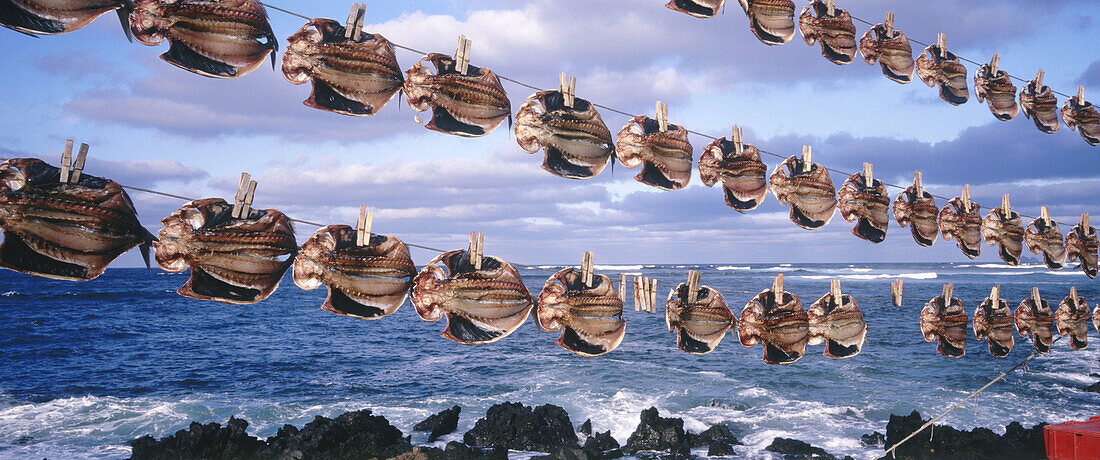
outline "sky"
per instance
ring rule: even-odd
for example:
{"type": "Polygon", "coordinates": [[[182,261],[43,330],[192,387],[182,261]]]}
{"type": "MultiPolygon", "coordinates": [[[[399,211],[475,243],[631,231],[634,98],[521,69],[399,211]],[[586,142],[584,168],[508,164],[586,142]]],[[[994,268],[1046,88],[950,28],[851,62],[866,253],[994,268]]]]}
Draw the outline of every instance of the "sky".
{"type": "MultiPolygon", "coordinates": [[[[424,129],[399,94],[372,118],[348,117],[305,107],[310,85],[294,86],[267,65],[236,80],[211,79],[182,71],[158,58],[167,48],[128,43],[115,16],[106,15],[72,34],[34,38],[0,29],[0,55],[4,55],[0,157],[40,157],[56,165],[65,138],[92,145],[85,171],[123,183],[193,197],[232,197],[242,170],[259,181],[253,207],[277,209],[295,218],[329,224],[354,224],[361,203],[374,211],[373,231],[397,236],[406,242],[446,249],[464,248],[468,231],[485,232],[485,253],[524,264],[578,263],[582,251],[595,251],[596,264],[806,262],[966,262],[952,241],[922,249],[892,220],[886,241],[875,245],[855,237],[838,213],[824,229],[808,231],[795,226],[771,194],[758,209],[741,215],[724,205],[721,189],[704,187],[696,170],[687,189],[665,192],[633,181],[635,171],[616,165],[591,180],[568,180],[542,171],[542,155],[521,151],[506,124],[481,139],[460,138],[424,129]]],[[[369,1],[364,29],[414,49],[451,54],[459,33],[472,39],[471,63],[538,87],[555,88],[559,71],[577,76],[577,96],[635,114],[652,114],[655,99],[668,103],[670,122],[716,136],[727,136],[733,123],[744,127],[746,141],[768,151],[792,156],[811,144],[816,162],[843,171],[857,172],[864,161],[873,163],[876,178],[908,185],[915,170],[922,170],[926,190],[954,197],[969,183],[974,201],[989,209],[1010,191],[1014,210],[1034,217],[1045,203],[1066,232],[1082,212],[1100,213],[1100,151],[1064,126],[1058,134],[1042,134],[1024,117],[1001,123],[973,95],[973,66],[968,64],[971,100],[953,107],[918,80],[906,85],[895,84],[861,59],[842,67],[829,62],[797,35],[789,44],[768,47],[756,39],[736,1],[714,19],[698,19],[666,9],[660,0],[433,0],[415,1],[369,1]]],[[[942,31],[952,52],[983,63],[1000,52],[1000,69],[1028,79],[1042,67],[1047,85],[1066,94],[1084,85],[1086,99],[1100,100],[1100,4],[1086,0],[1036,3],[1022,0],[992,2],[838,0],[837,5],[870,22],[880,22],[887,9],[896,13],[895,27],[918,41],[931,42],[942,31]]],[[[184,203],[168,198],[131,191],[142,222],[156,233],[160,221],[184,203]]],[[[345,18],[350,4],[325,0],[269,0],[272,4],[314,17],[345,18]]],[[[305,23],[299,18],[269,9],[272,27],[282,43],[305,23]]],[[[533,91],[505,82],[514,111],[533,91]]],[[[615,134],[629,119],[606,111],[601,116],[615,134]]],[[[398,49],[398,62],[406,70],[421,57],[398,49]]],[[[117,266],[139,266],[140,258],[132,250],[117,266]]],[[[710,139],[692,135],[696,159],[710,139]]],[[[998,262],[995,249],[986,247],[978,261],[998,262]]],[[[424,264],[435,254],[415,248],[414,261],[424,264]]],[[[303,242],[316,228],[299,224],[296,236],[303,242]]],[[[847,176],[832,175],[838,189],[847,176]]],[[[857,38],[868,28],[857,21],[857,38]]],[[[764,157],[771,169],[779,159],[764,157]]]]}

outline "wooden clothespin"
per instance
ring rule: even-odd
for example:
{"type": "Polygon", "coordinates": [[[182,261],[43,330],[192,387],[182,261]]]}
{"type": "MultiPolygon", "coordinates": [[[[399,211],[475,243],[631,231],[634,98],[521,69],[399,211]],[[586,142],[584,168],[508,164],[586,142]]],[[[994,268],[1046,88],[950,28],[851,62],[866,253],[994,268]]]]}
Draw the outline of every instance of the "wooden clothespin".
{"type": "Polygon", "coordinates": [[[1035,82],[1035,91],[1038,92],[1042,88],[1044,79],[1045,73],[1041,68],[1037,72],[1036,76],[1033,81],[1035,82]]]}
{"type": "Polygon", "coordinates": [[[842,300],[842,294],[840,281],[836,279],[832,279],[830,282],[830,294],[835,304],[839,306],[842,300]]]}
{"type": "Polygon", "coordinates": [[[371,237],[371,231],[373,216],[373,211],[367,211],[365,205],[361,205],[359,211],[359,215],[356,226],[356,245],[361,247],[370,245],[371,237]]]}
{"type": "Polygon", "coordinates": [[[835,0],[826,0],[827,14],[829,16],[835,16],[836,12],[835,11],[835,0]]]}
{"type": "Polygon", "coordinates": [[[625,303],[626,299],[626,273],[621,273],[619,278],[619,282],[618,295],[621,301],[625,303]]]}
{"type": "Polygon", "coordinates": [[[886,36],[889,38],[894,35],[894,13],[887,10],[885,18],[884,25],[886,32],[886,36]]]}
{"type": "Polygon", "coordinates": [[[1040,214],[1040,218],[1047,227],[1051,226],[1051,219],[1048,206],[1044,205],[1041,209],[1040,214]]]}
{"type": "Polygon", "coordinates": [[[650,313],[656,313],[657,291],[658,283],[657,279],[649,279],[649,300],[648,304],[650,313]]]}
{"type": "Polygon", "coordinates": [[[1081,215],[1080,225],[1082,232],[1088,232],[1090,225],[1090,219],[1089,214],[1090,213],[1086,212],[1081,215]]]}
{"type": "Polygon", "coordinates": [[[801,157],[802,161],[801,173],[807,173],[811,171],[812,167],[812,148],[808,145],[804,145],[802,149],[802,153],[801,157]]]}
{"type": "Polygon", "coordinates": [[[1000,299],[999,295],[1000,291],[1000,285],[994,285],[991,290],[990,297],[993,306],[996,307],[999,303],[1000,299]]]}
{"type": "Polygon", "coordinates": [[[1001,203],[1001,207],[1003,215],[1007,218],[1011,216],[1011,210],[1010,195],[1006,193],[1002,197],[1001,203]]]}
{"type": "Polygon", "coordinates": [[[73,140],[66,140],[65,147],[61,157],[60,176],[59,183],[68,183],[71,171],[72,161],[73,140]]]}
{"type": "Polygon", "coordinates": [[[569,108],[573,108],[575,101],[575,89],[576,77],[571,77],[567,78],[566,72],[561,72],[559,77],[560,83],[560,91],[563,95],[564,105],[569,108]]]}
{"type": "Polygon", "coordinates": [[[743,154],[744,147],[743,140],[743,131],[741,127],[735,124],[732,129],[731,136],[731,141],[734,145],[734,150],[736,155],[739,156],[743,154]]]}
{"type": "Polygon", "coordinates": [[[784,285],[783,278],[783,273],[778,273],[773,281],[772,292],[778,296],[783,290],[784,285]]]}
{"type": "Polygon", "coordinates": [[[1084,88],[1083,86],[1079,86],[1077,90],[1076,97],[1076,101],[1077,105],[1084,105],[1085,101],[1084,96],[1084,88]]]}
{"type": "Polygon", "coordinates": [[[634,311],[642,311],[643,304],[642,295],[643,290],[642,287],[642,283],[643,277],[639,276],[635,276],[633,285],[634,295],[634,311]]]}
{"type": "Polygon", "coordinates": [[[914,172],[914,180],[913,185],[916,195],[919,200],[923,195],[922,173],[919,171],[914,172]]]}
{"type": "Polygon", "coordinates": [[[968,183],[964,187],[960,197],[962,202],[964,212],[969,213],[971,212],[971,201],[970,188],[968,183]]]}
{"type": "Polygon", "coordinates": [[[589,251],[584,251],[582,254],[582,259],[580,267],[581,275],[581,281],[585,287],[592,287],[593,279],[593,253],[589,251]]]}
{"type": "Polygon", "coordinates": [[[903,295],[903,279],[898,278],[891,282],[891,296],[893,305],[899,307],[902,305],[903,295]]]}
{"type": "Polygon", "coordinates": [[[74,184],[79,183],[85,164],[86,158],[89,148],[88,144],[82,143],[79,148],[78,153],[73,162],[73,169],[68,182],[74,184]]]}
{"type": "Polygon", "coordinates": [[[940,57],[941,58],[946,58],[946,52],[947,54],[946,45],[946,35],[942,32],[937,35],[937,45],[940,57]]]}
{"type": "Polygon", "coordinates": [[[242,172],[235,197],[233,207],[231,213],[231,217],[236,218],[241,218],[244,202],[251,182],[251,177],[249,173],[242,172]]]}
{"type": "Polygon", "coordinates": [[[991,78],[996,77],[998,69],[1000,57],[1000,53],[995,53],[992,58],[989,65],[990,67],[990,72],[989,77],[991,78]]]}
{"type": "Polygon", "coordinates": [[[357,3],[353,3],[352,9],[349,15],[345,29],[345,38],[358,42],[360,39],[362,31],[362,27],[365,15],[365,4],[361,5],[357,3]]]}
{"type": "Polygon", "coordinates": [[[1075,286],[1071,286],[1070,289],[1069,298],[1070,296],[1072,302],[1075,307],[1079,305],[1079,298],[1075,286]]]}
{"type": "Polygon", "coordinates": [[[257,184],[256,180],[250,180],[245,195],[240,213],[239,218],[247,218],[250,214],[251,209],[257,184]]]}
{"type": "Polygon", "coordinates": [[[470,258],[470,261],[476,270],[480,270],[482,268],[483,248],[484,235],[480,232],[470,232],[469,237],[468,253],[470,258]]]}
{"type": "Polygon", "coordinates": [[[455,55],[455,69],[462,75],[467,75],[469,63],[469,59],[471,48],[471,42],[464,35],[460,35],[458,39],[455,55]]]}
{"type": "Polygon", "coordinates": [[[1032,287],[1031,292],[1031,298],[1033,301],[1036,308],[1040,308],[1042,299],[1041,298],[1039,290],[1037,287],[1032,287]]]}
{"type": "Polygon", "coordinates": [[[864,162],[862,172],[862,176],[866,187],[870,188],[874,186],[873,167],[872,163],[864,162]]]}
{"type": "Polygon", "coordinates": [[[686,286],[687,292],[687,304],[692,305],[698,301],[698,292],[700,280],[700,273],[696,270],[689,270],[686,286]]]}
{"type": "Polygon", "coordinates": [[[655,110],[656,114],[656,118],[659,127],[659,131],[663,133],[668,131],[668,111],[667,104],[664,104],[657,100],[655,110]]]}
{"type": "Polygon", "coordinates": [[[949,283],[944,285],[941,295],[944,302],[945,307],[950,305],[952,297],[953,291],[953,283],[949,283]]]}

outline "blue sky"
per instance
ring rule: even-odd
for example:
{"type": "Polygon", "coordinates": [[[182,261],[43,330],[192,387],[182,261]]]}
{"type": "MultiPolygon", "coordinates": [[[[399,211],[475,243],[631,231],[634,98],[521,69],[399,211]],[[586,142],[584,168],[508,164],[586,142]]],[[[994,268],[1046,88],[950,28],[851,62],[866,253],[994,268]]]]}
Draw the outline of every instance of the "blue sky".
{"type": "MultiPolygon", "coordinates": [[[[482,139],[465,139],[426,130],[413,121],[413,111],[398,97],[372,118],[352,118],[304,107],[310,87],[291,85],[267,66],[238,80],[215,80],[183,72],[157,58],[166,48],[127,43],[116,19],[108,14],[86,28],[66,35],[32,38],[0,29],[0,53],[6,56],[0,156],[35,156],[55,162],[66,137],[93,145],[86,171],[136,185],[197,197],[231,195],[242,170],[260,181],[254,206],[280,209],[293,217],[327,223],[353,223],[360,203],[375,209],[374,231],[441,248],[463,247],[467,231],[484,231],[486,252],[525,264],[576,263],[582,250],[595,250],[597,263],[649,263],[965,261],[952,241],[921,249],[892,221],[886,242],[874,245],[854,237],[838,214],[826,228],[809,232],[793,225],[771,195],[759,209],[741,215],[724,206],[720,189],[703,187],[696,172],[688,189],[666,193],[634,182],[635,171],[616,166],[595,179],[573,182],[541,171],[541,156],[524,154],[505,125],[482,139]]],[[[816,161],[844,171],[857,171],[864,160],[874,163],[876,178],[908,184],[915,169],[923,171],[927,190],[953,197],[968,183],[976,202],[994,206],[1002,193],[1012,192],[1014,209],[1033,216],[1046,203],[1056,219],[1074,223],[1082,211],[1095,212],[1100,189],[1100,148],[1087,146],[1075,131],[1042,135],[1023,117],[999,123],[977,99],[955,108],[919,81],[899,86],[859,59],[845,67],[831,64],[798,36],[785,46],[767,47],[755,39],[735,1],[717,19],[701,20],[667,10],[656,0],[370,1],[365,29],[415,49],[451,53],[459,33],[473,40],[472,63],[541,87],[555,87],[560,70],[578,76],[578,96],[635,113],[651,113],[654,100],[667,101],[672,122],[723,137],[735,122],[745,128],[746,140],[770,151],[792,155],[810,143],[816,161]]],[[[838,1],[838,6],[875,23],[890,9],[896,13],[896,28],[925,43],[944,31],[950,50],[979,62],[1001,53],[1001,69],[1028,79],[1041,67],[1047,84],[1067,94],[1085,84],[1087,99],[1100,101],[1099,4],[1086,1],[1053,2],[1037,8],[1029,1],[973,2],[838,1]]],[[[143,222],[152,230],[182,202],[132,191],[143,222]]],[[[350,5],[345,2],[270,0],[274,4],[309,15],[344,19],[350,5]]],[[[275,34],[285,42],[305,21],[269,10],[275,34]]],[[[515,110],[532,91],[505,82],[515,110]]],[[[627,117],[603,112],[608,127],[616,133],[627,117]]],[[[399,64],[408,69],[420,57],[398,49],[399,64]]],[[[985,249],[979,261],[998,262],[995,250],[985,249]]],[[[692,136],[696,157],[709,140],[692,136]]],[[[414,260],[424,264],[433,254],[415,249],[414,260]]],[[[300,241],[315,229],[299,225],[300,241]]],[[[137,256],[128,254],[121,264],[137,265],[137,256]]],[[[846,177],[833,175],[838,188],[846,177]]]]}

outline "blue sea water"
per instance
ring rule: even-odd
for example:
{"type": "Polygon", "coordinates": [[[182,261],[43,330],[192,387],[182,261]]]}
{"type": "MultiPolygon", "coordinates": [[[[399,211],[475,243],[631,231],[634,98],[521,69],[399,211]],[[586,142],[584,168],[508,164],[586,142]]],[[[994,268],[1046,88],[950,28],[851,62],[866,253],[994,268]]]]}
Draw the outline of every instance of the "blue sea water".
{"type": "MultiPolygon", "coordinates": [[[[248,419],[251,433],[265,438],[287,423],[301,426],[317,415],[331,416],[369,407],[423,444],[426,434],[411,432],[412,425],[432,413],[458,403],[463,409],[459,430],[435,444],[456,440],[495,402],[563,405],[576,425],[591,417],[595,430],[609,430],[622,444],[636,427],[640,410],[654,405],[666,416],[683,417],[687,429],[699,431],[714,423],[727,423],[746,445],[736,448],[741,457],[767,458],[763,448],[778,436],[800,439],[840,455],[876,459],[883,450],[860,447],[859,435],[884,430],[888,416],[918,410],[927,417],[936,414],[1032,353],[1033,345],[1020,337],[1008,358],[994,358],[969,335],[966,356],[958,360],[942,357],[921,336],[917,319],[924,302],[910,301],[896,308],[887,300],[860,300],[870,330],[862,354],[844,361],[824,358],[821,346],[810,346],[805,357],[789,367],[762,364],[760,348],[745,349],[730,335],[710,354],[695,357],[677,350],[659,307],[657,314],[636,313],[628,300],[626,338],[618,349],[600,358],[580,358],[554,345],[557,333],[539,332],[531,320],[497,344],[463,346],[439,337],[444,323],[423,323],[408,303],[390,317],[375,321],[352,319],[319,310],[325,290],[301,291],[287,277],[270,299],[251,306],[233,306],[184,298],[174,293],[187,276],[142,269],[111,269],[95,281],[80,283],[54,281],[0,271],[0,458],[123,458],[129,455],[128,440],[147,434],[163,437],[196,421],[224,423],[231,415],[248,419]]],[[[691,268],[702,270],[702,283],[719,289],[757,291],[767,288],[777,273],[785,273],[786,287],[808,305],[828,290],[828,279],[841,279],[844,291],[860,298],[888,298],[892,278],[904,277],[906,299],[929,299],[950,281],[970,314],[995,283],[1014,307],[1034,285],[1056,304],[1073,284],[1093,305],[1100,294],[1100,283],[1069,269],[1054,273],[1034,264],[1014,268],[999,264],[857,264],[819,265],[725,265],[597,266],[597,270],[616,279],[621,272],[657,277],[663,284],[680,282],[691,268]]],[[[1088,374],[1100,371],[1100,337],[1090,327],[1090,349],[1074,352],[1063,342],[942,421],[961,428],[987,426],[1001,433],[1008,422],[1062,422],[1100,414],[1100,395],[1078,390],[1098,380],[1088,374]]],[[[535,296],[549,274],[543,270],[520,269],[535,296]]],[[[750,294],[728,294],[726,300],[738,315],[750,294]]],[[[662,304],[669,289],[661,288],[658,296],[662,304]]]]}

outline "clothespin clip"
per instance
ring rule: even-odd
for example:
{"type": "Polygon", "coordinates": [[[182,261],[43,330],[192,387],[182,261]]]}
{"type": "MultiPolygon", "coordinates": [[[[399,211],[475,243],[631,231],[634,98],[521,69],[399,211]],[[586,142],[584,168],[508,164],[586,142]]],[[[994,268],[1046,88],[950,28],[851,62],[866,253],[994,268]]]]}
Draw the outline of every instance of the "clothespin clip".
{"type": "Polygon", "coordinates": [[[1039,308],[1041,305],[1041,301],[1042,301],[1038,287],[1032,287],[1031,292],[1031,298],[1034,302],[1035,308],[1039,308]]]}
{"type": "Polygon", "coordinates": [[[620,273],[619,282],[618,295],[621,301],[625,303],[626,299],[626,273],[620,273]]]}
{"type": "Polygon", "coordinates": [[[249,214],[248,208],[251,204],[251,200],[248,198],[250,189],[254,194],[256,182],[251,180],[250,174],[246,173],[242,173],[234,200],[234,204],[231,213],[232,218],[246,218],[249,214]],[[247,208],[245,204],[246,199],[248,202],[247,208]]]}
{"type": "Polygon", "coordinates": [[[873,164],[864,161],[862,171],[862,176],[866,187],[870,188],[873,187],[874,182],[873,171],[873,164]]]}
{"type": "Polygon", "coordinates": [[[74,184],[79,183],[85,164],[86,158],[89,148],[88,144],[82,143],[79,149],[77,156],[73,162],[73,169],[68,182],[74,184]]]}
{"type": "Polygon", "coordinates": [[[968,183],[964,187],[960,197],[962,202],[964,212],[969,213],[971,212],[971,201],[970,188],[968,183]]]}
{"type": "Polygon", "coordinates": [[[70,139],[65,142],[65,148],[62,154],[60,172],[60,183],[68,183],[71,171],[72,161],[72,155],[73,141],[70,139]]]}
{"type": "Polygon", "coordinates": [[[360,39],[362,31],[362,27],[365,15],[365,4],[361,5],[357,3],[353,3],[353,7],[349,15],[345,29],[345,38],[358,42],[360,39]]]}
{"type": "Polygon", "coordinates": [[[370,245],[371,237],[371,231],[373,216],[373,211],[367,211],[365,205],[361,205],[359,211],[359,215],[356,226],[356,245],[361,247],[370,245]]]}
{"type": "Polygon", "coordinates": [[[642,284],[643,276],[635,276],[633,285],[634,295],[634,308],[635,312],[643,310],[642,289],[642,284]]]}
{"type": "Polygon", "coordinates": [[[463,35],[459,36],[455,54],[455,69],[462,75],[467,75],[469,63],[469,59],[471,48],[471,42],[463,35]]]}
{"type": "Polygon", "coordinates": [[[947,54],[946,45],[946,35],[942,32],[937,35],[937,45],[940,57],[941,58],[946,58],[946,52],[947,54]]]}
{"type": "Polygon", "coordinates": [[[1000,299],[999,295],[1000,291],[1000,285],[994,285],[991,290],[990,297],[993,306],[996,307],[999,303],[1000,299]]]}
{"type": "Polygon", "coordinates": [[[468,251],[470,262],[476,270],[480,270],[482,266],[484,234],[480,232],[470,232],[469,237],[469,242],[468,251]]]}
{"type": "Polygon", "coordinates": [[[1010,195],[1006,193],[1002,197],[1001,204],[1002,212],[1007,219],[1011,214],[1011,210],[1010,195]]]}
{"type": "Polygon", "coordinates": [[[698,301],[698,292],[700,280],[700,273],[696,270],[689,270],[686,286],[687,292],[687,304],[692,305],[698,301]]]}
{"type": "Polygon", "coordinates": [[[561,72],[559,77],[560,83],[560,91],[563,95],[564,105],[569,108],[573,108],[575,100],[575,89],[576,77],[571,77],[567,78],[566,72],[561,72]]]}
{"type": "Polygon", "coordinates": [[[827,14],[829,16],[835,16],[835,0],[826,0],[827,14]]]}
{"type": "Polygon", "coordinates": [[[1041,68],[1037,72],[1036,77],[1032,80],[1035,84],[1035,91],[1038,92],[1042,88],[1043,84],[1045,73],[1041,68]]]}
{"type": "Polygon", "coordinates": [[[250,214],[251,209],[257,184],[256,180],[250,180],[243,202],[239,217],[240,218],[247,218],[250,214]]]}
{"type": "Polygon", "coordinates": [[[1089,212],[1084,212],[1086,213],[1082,213],[1080,222],[1081,232],[1088,232],[1090,225],[1090,221],[1089,212]]]}
{"type": "Polygon", "coordinates": [[[888,10],[886,13],[884,24],[885,29],[887,38],[891,38],[894,34],[894,13],[888,10]]]}
{"type": "Polygon", "coordinates": [[[658,283],[657,279],[649,279],[649,288],[648,295],[649,299],[648,303],[649,309],[649,313],[656,313],[657,291],[658,283]]]}
{"type": "Polygon", "coordinates": [[[840,306],[842,299],[842,293],[841,288],[840,281],[836,279],[832,279],[830,282],[830,294],[833,300],[835,305],[840,306]]]}
{"type": "Polygon", "coordinates": [[[903,279],[898,278],[891,282],[891,294],[892,302],[894,306],[899,307],[902,305],[903,295],[903,279]]]}
{"type": "Polygon", "coordinates": [[[1052,221],[1049,212],[1048,206],[1044,205],[1041,209],[1040,214],[1040,218],[1044,223],[1048,227],[1052,225],[1052,221]]]}
{"type": "Polygon", "coordinates": [[[664,104],[657,100],[655,110],[656,114],[656,118],[659,127],[659,131],[663,133],[668,131],[668,111],[667,104],[664,104]]]}
{"type": "Polygon", "coordinates": [[[801,170],[802,173],[807,173],[811,171],[812,167],[812,148],[808,145],[804,145],[802,149],[802,153],[801,157],[802,161],[801,170]]]}
{"type": "Polygon", "coordinates": [[[1075,286],[1071,286],[1069,296],[1074,306],[1076,307],[1080,305],[1079,300],[1075,286]]]}
{"type": "Polygon", "coordinates": [[[734,145],[734,150],[736,155],[739,156],[743,154],[744,145],[743,142],[743,131],[741,127],[735,124],[732,129],[731,136],[731,141],[734,145]]]}
{"type": "Polygon", "coordinates": [[[783,278],[783,273],[778,273],[773,281],[772,289],[771,289],[774,294],[778,296],[779,294],[783,292],[784,283],[783,278]]]}
{"type": "Polygon", "coordinates": [[[1076,101],[1077,105],[1084,105],[1085,102],[1084,97],[1084,88],[1083,86],[1079,86],[1077,90],[1076,97],[1076,101]]]}
{"type": "Polygon", "coordinates": [[[1000,53],[995,53],[992,58],[989,64],[989,77],[991,78],[996,77],[998,69],[1000,57],[1000,53]]]}
{"type": "Polygon", "coordinates": [[[582,254],[582,261],[580,266],[581,276],[581,281],[585,287],[592,287],[593,279],[593,253],[589,251],[584,251],[582,254]]]}
{"type": "Polygon", "coordinates": [[[944,302],[945,307],[950,305],[952,297],[953,291],[953,283],[948,283],[943,286],[942,294],[942,298],[944,302]]]}
{"type": "Polygon", "coordinates": [[[918,171],[915,171],[914,176],[914,180],[913,185],[916,195],[918,199],[923,196],[922,172],[918,171]]]}

